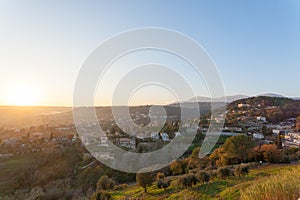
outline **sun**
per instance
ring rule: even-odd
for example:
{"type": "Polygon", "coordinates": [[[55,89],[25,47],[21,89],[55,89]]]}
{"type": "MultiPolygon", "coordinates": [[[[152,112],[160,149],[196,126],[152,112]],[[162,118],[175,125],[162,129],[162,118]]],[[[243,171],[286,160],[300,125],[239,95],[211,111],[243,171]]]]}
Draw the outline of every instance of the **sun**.
{"type": "Polygon", "coordinates": [[[25,106],[31,106],[35,105],[39,102],[40,96],[37,88],[32,85],[30,85],[25,83],[19,84],[9,85],[7,89],[6,96],[6,102],[8,105],[25,106]]]}

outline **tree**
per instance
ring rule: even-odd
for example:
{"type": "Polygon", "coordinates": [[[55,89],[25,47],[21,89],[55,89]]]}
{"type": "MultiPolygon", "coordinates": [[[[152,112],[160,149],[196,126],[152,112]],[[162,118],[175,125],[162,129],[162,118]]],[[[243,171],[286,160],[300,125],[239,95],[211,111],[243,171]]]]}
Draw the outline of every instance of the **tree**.
{"type": "Polygon", "coordinates": [[[249,152],[255,145],[254,141],[249,137],[245,135],[240,135],[232,137],[228,139],[227,139],[223,146],[225,153],[227,153],[228,157],[232,159],[237,159],[244,162],[245,161],[247,160],[247,155],[248,157],[249,152]]]}
{"type": "Polygon", "coordinates": [[[234,170],[234,175],[237,176],[244,176],[248,174],[249,172],[249,167],[245,165],[241,165],[237,166],[234,170]]]}
{"type": "Polygon", "coordinates": [[[159,174],[158,172],[156,176],[157,182],[157,186],[159,189],[164,188],[165,191],[170,185],[170,180],[164,180],[165,176],[164,173],[159,172],[159,174]]]}
{"type": "Polygon", "coordinates": [[[197,148],[194,148],[191,155],[187,160],[187,167],[188,169],[192,169],[200,167],[200,159],[199,157],[200,147],[195,147],[197,148]]]}
{"type": "Polygon", "coordinates": [[[217,174],[218,178],[223,179],[224,179],[232,175],[232,170],[228,167],[222,167],[217,170],[217,174]]]}
{"type": "Polygon", "coordinates": [[[212,165],[215,165],[219,167],[221,166],[225,166],[230,164],[230,160],[227,154],[222,146],[214,150],[214,152],[209,156],[210,162],[211,160],[212,165]]]}
{"type": "Polygon", "coordinates": [[[165,191],[170,185],[171,181],[169,180],[166,181],[162,179],[160,179],[159,181],[158,179],[157,186],[159,189],[164,188],[165,191]]]}
{"type": "Polygon", "coordinates": [[[300,130],[300,117],[299,115],[296,119],[296,131],[299,132],[300,130]]]}
{"type": "Polygon", "coordinates": [[[172,162],[170,166],[171,172],[172,170],[173,175],[180,175],[185,173],[185,171],[187,164],[185,160],[177,160],[173,162],[172,162]]]}
{"type": "Polygon", "coordinates": [[[282,137],[280,133],[278,133],[277,140],[276,139],[276,144],[278,149],[282,149],[282,141],[281,137],[282,137]]]}
{"type": "Polygon", "coordinates": [[[263,155],[261,151],[260,146],[257,146],[255,147],[250,150],[248,155],[249,159],[256,162],[264,160],[263,159],[263,155]]]}
{"type": "Polygon", "coordinates": [[[144,187],[144,192],[147,193],[147,187],[152,185],[153,181],[154,183],[155,178],[154,174],[150,172],[146,173],[138,173],[136,174],[136,178],[138,185],[142,187],[143,189],[144,187]]]}
{"type": "Polygon", "coordinates": [[[90,167],[89,167],[80,172],[80,173],[78,176],[78,181],[79,185],[81,185],[84,192],[85,192],[91,187],[94,191],[97,187],[97,182],[103,174],[103,169],[99,166],[94,167],[96,168],[90,167]]]}
{"type": "Polygon", "coordinates": [[[276,145],[272,144],[263,144],[260,149],[263,155],[265,161],[269,162],[270,163],[278,163],[282,162],[283,158],[282,152],[278,149],[276,145]]]}
{"type": "Polygon", "coordinates": [[[199,181],[195,175],[193,174],[188,174],[181,176],[178,180],[178,184],[183,187],[187,188],[188,187],[192,187],[192,186],[197,184],[199,181]]]}
{"type": "Polygon", "coordinates": [[[267,134],[267,128],[264,124],[262,127],[262,133],[265,137],[267,134]]]}
{"type": "Polygon", "coordinates": [[[103,176],[98,180],[97,185],[97,190],[110,190],[114,189],[114,185],[115,185],[114,181],[107,176],[105,175],[103,176]]]}

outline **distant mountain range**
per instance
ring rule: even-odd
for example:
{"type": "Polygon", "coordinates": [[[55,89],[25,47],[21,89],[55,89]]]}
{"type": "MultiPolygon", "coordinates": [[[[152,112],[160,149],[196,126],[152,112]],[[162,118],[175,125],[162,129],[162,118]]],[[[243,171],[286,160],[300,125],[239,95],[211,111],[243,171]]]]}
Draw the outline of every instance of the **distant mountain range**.
{"type": "MultiPolygon", "coordinates": [[[[202,96],[200,96],[194,97],[183,102],[186,102],[184,103],[199,102],[224,102],[224,100],[228,103],[242,99],[245,99],[251,97],[246,95],[240,94],[236,94],[238,95],[224,96],[226,97],[213,98],[202,96]]],[[[300,100],[300,97],[287,97],[279,94],[271,93],[267,93],[263,94],[255,95],[257,96],[276,97],[281,98],[290,98],[294,100],[300,100]]]]}
{"type": "Polygon", "coordinates": [[[233,96],[228,96],[216,98],[205,97],[201,96],[194,97],[186,101],[187,102],[224,102],[225,99],[226,102],[230,102],[235,101],[241,99],[248,98],[248,96],[244,95],[231,95],[233,96]]]}

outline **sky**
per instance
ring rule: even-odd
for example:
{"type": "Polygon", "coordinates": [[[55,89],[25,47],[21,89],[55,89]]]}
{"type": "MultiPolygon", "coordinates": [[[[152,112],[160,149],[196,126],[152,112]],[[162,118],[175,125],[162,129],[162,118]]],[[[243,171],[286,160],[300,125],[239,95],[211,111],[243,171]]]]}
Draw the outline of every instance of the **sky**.
{"type": "MultiPolygon", "coordinates": [[[[138,0],[126,1],[76,1],[0,0],[0,105],[33,105],[71,106],[73,101],[73,92],[77,76],[83,64],[94,49],[103,42],[115,35],[128,30],[147,27],[157,27],[175,30],[190,37],[202,46],[216,65],[223,81],[226,95],[244,94],[249,96],[265,93],[276,93],[291,97],[299,97],[300,51],[300,2],[296,0],[285,1],[269,0],[262,1],[258,0],[248,1],[231,0],[225,1],[157,1],[142,1],[138,0]]],[[[122,70],[133,65],[152,62],[163,62],[172,66],[180,73],[192,76],[188,64],[163,53],[144,51],[136,54],[116,64],[112,72],[107,78],[104,88],[98,88],[95,95],[95,104],[100,105],[110,105],[113,92],[113,83],[117,84],[122,76],[122,70]]],[[[160,104],[171,102],[175,99],[174,94],[156,86],[140,89],[131,99],[129,104],[160,104]]],[[[188,77],[194,86],[198,85],[194,95],[203,96],[209,95],[204,80],[188,77]]],[[[187,94],[184,98],[190,98],[187,94]]]]}

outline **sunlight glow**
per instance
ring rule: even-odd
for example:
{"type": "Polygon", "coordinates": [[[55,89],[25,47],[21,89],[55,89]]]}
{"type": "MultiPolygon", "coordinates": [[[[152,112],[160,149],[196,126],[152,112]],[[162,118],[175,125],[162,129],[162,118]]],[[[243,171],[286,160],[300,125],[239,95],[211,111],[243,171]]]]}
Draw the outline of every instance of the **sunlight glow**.
{"type": "Polygon", "coordinates": [[[6,102],[8,105],[25,106],[30,106],[35,105],[39,102],[40,98],[40,96],[37,88],[31,85],[27,84],[16,84],[12,85],[9,85],[7,89],[5,99],[6,97],[6,102]]]}

